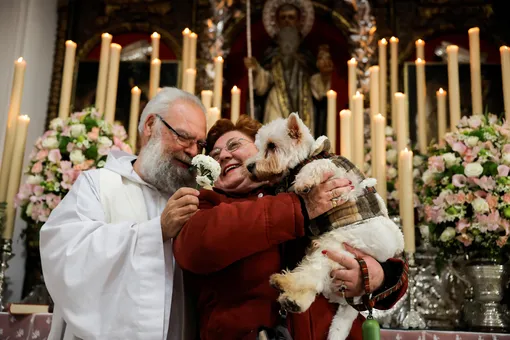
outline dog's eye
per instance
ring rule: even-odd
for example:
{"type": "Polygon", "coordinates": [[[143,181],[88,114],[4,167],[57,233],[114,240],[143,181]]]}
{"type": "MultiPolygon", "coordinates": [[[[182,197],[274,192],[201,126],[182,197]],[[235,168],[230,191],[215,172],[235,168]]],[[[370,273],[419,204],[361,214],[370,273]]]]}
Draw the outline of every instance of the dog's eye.
{"type": "Polygon", "coordinates": [[[272,142],[269,142],[267,145],[267,149],[269,150],[273,150],[276,149],[276,145],[272,142]]]}

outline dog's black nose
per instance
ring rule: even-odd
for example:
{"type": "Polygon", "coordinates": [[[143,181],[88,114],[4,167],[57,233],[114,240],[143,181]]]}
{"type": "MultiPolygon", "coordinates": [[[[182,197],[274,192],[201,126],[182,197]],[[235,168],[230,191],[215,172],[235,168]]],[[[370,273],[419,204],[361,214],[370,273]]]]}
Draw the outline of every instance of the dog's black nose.
{"type": "Polygon", "coordinates": [[[249,163],[251,164],[247,164],[247,167],[246,165],[248,171],[251,173],[253,173],[253,171],[255,167],[255,163],[249,163]]]}

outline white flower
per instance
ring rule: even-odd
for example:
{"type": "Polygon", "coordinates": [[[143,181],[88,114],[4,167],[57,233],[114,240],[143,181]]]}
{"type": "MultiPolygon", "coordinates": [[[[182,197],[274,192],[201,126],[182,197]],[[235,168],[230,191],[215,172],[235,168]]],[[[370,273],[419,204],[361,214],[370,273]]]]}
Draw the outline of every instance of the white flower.
{"type": "Polygon", "coordinates": [[[389,179],[393,179],[397,177],[398,174],[396,169],[394,167],[390,167],[387,171],[387,176],[389,179]]]}
{"type": "Polygon", "coordinates": [[[446,167],[449,168],[459,163],[460,161],[461,160],[457,158],[454,153],[446,153],[442,155],[442,157],[445,162],[446,167]]]}
{"type": "Polygon", "coordinates": [[[423,182],[426,184],[431,184],[434,178],[434,173],[430,170],[428,169],[423,173],[422,178],[423,182]]]}
{"type": "Polygon", "coordinates": [[[385,129],[385,135],[388,136],[393,136],[393,128],[391,126],[387,125],[385,129]]]}
{"type": "Polygon", "coordinates": [[[33,185],[38,185],[43,181],[43,177],[39,175],[29,175],[27,179],[27,183],[33,185]]]}
{"type": "Polygon", "coordinates": [[[42,140],[42,146],[45,148],[50,149],[54,149],[58,148],[59,144],[59,142],[56,137],[52,136],[50,136],[42,140]]]}
{"type": "Polygon", "coordinates": [[[452,227],[447,227],[440,236],[440,240],[443,242],[446,242],[454,238],[456,234],[456,232],[454,228],[452,227]]]}
{"type": "Polygon", "coordinates": [[[470,163],[465,166],[464,173],[467,177],[479,177],[483,172],[483,168],[481,164],[477,163],[470,163]]]}
{"type": "Polygon", "coordinates": [[[102,136],[98,138],[98,144],[103,147],[111,147],[113,144],[112,140],[110,138],[103,136],[102,136]]]}
{"type": "Polygon", "coordinates": [[[391,164],[395,164],[396,163],[398,154],[396,150],[394,149],[390,149],[386,151],[386,155],[387,161],[388,162],[391,164]]]}
{"type": "Polygon", "coordinates": [[[211,157],[205,155],[199,154],[192,159],[192,165],[197,171],[197,184],[203,186],[212,186],[219,176],[221,172],[221,167],[219,163],[211,157]],[[209,179],[206,183],[205,178],[209,179]],[[204,185],[203,184],[208,184],[204,185]]]}
{"type": "Polygon", "coordinates": [[[479,198],[474,199],[471,204],[475,212],[480,213],[484,213],[489,212],[489,206],[486,200],[482,198],[478,197],[479,198]]]}
{"type": "Polygon", "coordinates": [[[414,167],[418,167],[422,165],[423,164],[423,160],[422,157],[415,155],[413,158],[413,165],[414,167]]]}
{"type": "Polygon", "coordinates": [[[90,142],[88,140],[84,140],[83,143],[82,143],[85,148],[89,148],[90,146],[90,142]]]}
{"type": "Polygon", "coordinates": [[[202,187],[207,187],[212,186],[213,183],[210,180],[207,176],[197,176],[196,179],[197,184],[202,187]]]}
{"type": "Polygon", "coordinates": [[[64,120],[60,118],[54,118],[50,123],[50,128],[53,130],[61,130],[63,128],[64,124],[64,120]]]}
{"type": "Polygon", "coordinates": [[[70,154],[70,160],[71,160],[73,164],[79,164],[83,163],[86,159],[81,150],[73,150],[70,154]]]}
{"type": "Polygon", "coordinates": [[[419,178],[421,174],[421,173],[418,169],[414,169],[413,172],[413,178],[419,178]]]}
{"type": "Polygon", "coordinates": [[[97,163],[97,167],[100,168],[104,167],[106,163],[104,160],[102,160],[97,163]]]}
{"type": "Polygon", "coordinates": [[[71,136],[75,138],[86,134],[86,126],[83,124],[74,124],[76,125],[71,125],[71,136]]]}
{"type": "Polygon", "coordinates": [[[508,164],[510,164],[510,153],[505,153],[502,155],[503,163],[508,164]]]}
{"type": "Polygon", "coordinates": [[[421,235],[423,239],[429,239],[430,233],[429,226],[427,225],[420,225],[419,228],[421,235]]]}
{"type": "Polygon", "coordinates": [[[466,143],[468,146],[473,147],[477,145],[479,140],[479,138],[475,136],[471,136],[467,138],[466,143]]]}
{"type": "Polygon", "coordinates": [[[390,198],[397,201],[399,200],[399,194],[398,190],[395,190],[390,193],[390,198]]]}

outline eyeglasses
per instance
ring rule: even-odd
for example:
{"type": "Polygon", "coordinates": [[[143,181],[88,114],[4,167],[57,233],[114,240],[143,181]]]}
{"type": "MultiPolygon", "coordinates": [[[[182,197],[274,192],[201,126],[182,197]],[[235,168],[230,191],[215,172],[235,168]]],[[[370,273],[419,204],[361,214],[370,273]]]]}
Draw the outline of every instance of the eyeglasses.
{"type": "Polygon", "coordinates": [[[187,148],[193,146],[195,143],[200,154],[202,150],[206,148],[206,143],[205,141],[197,140],[194,139],[183,135],[178,132],[167,123],[159,114],[155,114],[155,116],[159,118],[166,127],[174,133],[177,138],[177,142],[182,146],[187,148]]]}
{"type": "Polygon", "coordinates": [[[209,156],[218,161],[222,150],[224,149],[230,153],[234,152],[240,148],[242,146],[253,142],[248,140],[244,138],[233,138],[228,141],[227,142],[225,147],[223,148],[215,148],[210,152],[209,156]]]}

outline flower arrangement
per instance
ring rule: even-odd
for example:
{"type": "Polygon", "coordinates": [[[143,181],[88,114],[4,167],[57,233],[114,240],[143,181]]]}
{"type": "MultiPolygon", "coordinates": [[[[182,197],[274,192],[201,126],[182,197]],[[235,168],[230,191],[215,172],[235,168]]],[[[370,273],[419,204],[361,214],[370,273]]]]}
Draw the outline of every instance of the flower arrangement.
{"type": "Polygon", "coordinates": [[[108,152],[112,150],[121,150],[131,153],[131,147],[125,143],[127,135],[123,125],[112,125],[101,119],[101,114],[92,108],[72,114],[66,121],[60,118],[53,119],[50,124],[50,129],[43,134],[37,141],[30,155],[30,163],[26,171],[27,178],[16,197],[16,205],[21,208],[23,218],[32,225],[40,225],[46,221],[51,212],[67,193],[82,171],[95,168],[100,168],[104,166],[108,152]]]}
{"type": "Polygon", "coordinates": [[[206,155],[200,154],[195,156],[192,160],[192,165],[191,170],[195,170],[197,174],[196,181],[198,186],[205,188],[211,188],[219,176],[221,172],[221,167],[219,163],[213,158],[206,155]]]}
{"type": "Polygon", "coordinates": [[[510,122],[503,123],[497,116],[489,114],[484,116],[463,117],[458,126],[458,131],[446,134],[444,145],[435,145],[431,147],[426,171],[422,174],[424,184],[421,196],[423,201],[426,220],[428,224],[430,241],[438,248],[438,261],[442,262],[460,255],[469,255],[473,257],[498,258],[507,247],[510,230],[510,148],[510,122]]]}

